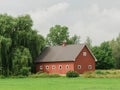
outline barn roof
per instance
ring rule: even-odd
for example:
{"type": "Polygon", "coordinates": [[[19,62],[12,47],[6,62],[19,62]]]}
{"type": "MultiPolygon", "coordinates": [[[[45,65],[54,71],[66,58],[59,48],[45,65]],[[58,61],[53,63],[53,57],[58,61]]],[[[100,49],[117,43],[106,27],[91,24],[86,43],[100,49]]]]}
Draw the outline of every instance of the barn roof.
{"type": "Polygon", "coordinates": [[[76,58],[84,47],[86,45],[84,44],[76,44],[78,45],[73,45],[59,46],[48,47],[44,50],[42,54],[40,55],[39,56],[35,62],[37,63],[38,62],[51,62],[66,61],[75,61],[76,58]]]}

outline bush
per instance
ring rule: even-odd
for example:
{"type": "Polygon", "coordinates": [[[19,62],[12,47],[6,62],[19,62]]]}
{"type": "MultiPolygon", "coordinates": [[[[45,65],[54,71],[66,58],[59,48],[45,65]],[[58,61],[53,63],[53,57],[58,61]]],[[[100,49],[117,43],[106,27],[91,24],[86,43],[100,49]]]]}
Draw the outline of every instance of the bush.
{"type": "Polygon", "coordinates": [[[20,70],[21,74],[21,75],[26,76],[30,75],[29,74],[29,70],[31,70],[27,67],[24,67],[20,70]]]}
{"type": "Polygon", "coordinates": [[[66,74],[67,77],[79,77],[79,74],[75,71],[68,71],[66,74]]]}

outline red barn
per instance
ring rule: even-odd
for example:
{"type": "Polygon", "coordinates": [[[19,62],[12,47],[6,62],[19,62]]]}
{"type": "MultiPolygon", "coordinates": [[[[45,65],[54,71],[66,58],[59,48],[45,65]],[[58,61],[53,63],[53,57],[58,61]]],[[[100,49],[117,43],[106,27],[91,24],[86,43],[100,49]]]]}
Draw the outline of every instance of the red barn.
{"type": "Polygon", "coordinates": [[[95,57],[90,50],[85,44],[79,44],[77,45],[69,45],[55,46],[46,48],[43,52],[37,59],[35,62],[36,64],[36,70],[37,72],[41,71],[42,72],[46,72],[50,74],[56,74],[54,73],[61,74],[67,74],[65,73],[71,70],[76,71],[81,74],[82,73],[89,71],[94,71],[95,69],[95,63],[96,59],[95,57]]]}

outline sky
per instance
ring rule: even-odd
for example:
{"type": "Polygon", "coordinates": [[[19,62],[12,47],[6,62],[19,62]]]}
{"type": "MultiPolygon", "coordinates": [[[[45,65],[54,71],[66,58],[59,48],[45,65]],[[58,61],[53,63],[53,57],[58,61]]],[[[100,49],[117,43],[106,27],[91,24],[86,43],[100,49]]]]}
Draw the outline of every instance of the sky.
{"type": "Polygon", "coordinates": [[[86,38],[86,37],[90,37],[93,45],[98,45],[104,41],[112,40],[112,39],[117,37],[120,32],[120,0],[0,0],[0,14],[2,14],[6,13],[9,15],[15,16],[16,17],[20,15],[24,15],[29,14],[31,17],[33,21],[33,29],[35,29],[41,34],[44,36],[46,36],[49,32],[50,27],[54,27],[52,26],[57,25],[67,26],[69,29],[70,36],[72,36],[75,34],[80,36],[82,38],[80,39],[81,43],[85,42],[86,38]]]}

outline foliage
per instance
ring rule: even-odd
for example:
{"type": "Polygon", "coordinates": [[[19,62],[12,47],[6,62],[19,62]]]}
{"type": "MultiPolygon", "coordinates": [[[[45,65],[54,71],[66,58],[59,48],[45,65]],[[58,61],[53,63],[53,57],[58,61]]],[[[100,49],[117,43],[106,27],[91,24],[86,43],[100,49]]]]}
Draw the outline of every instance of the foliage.
{"type": "Polygon", "coordinates": [[[14,32],[15,26],[16,25],[15,18],[11,17],[13,16],[9,16],[6,14],[1,14],[0,17],[0,35],[5,37],[10,38],[11,37],[13,32],[14,32]]]}
{"type": "Polygon", "coordinates": [[[12,45],[12,40],[10,38],[6,38],[2,36],[0,36],[0,67],[1,69],[0,72],[1,70],[0,74],[2,74],[6,76],[10,74],[10,70],[9,69],[11,66],[11,62],[9,58],[10,58],[10,54],[9,56],[10,51],[11,43],[12,45]]]}
{"type": "Polygon", "coordinates": [[[32,60],[32,58],[30,54],[29,49],[22,47],[17,47],[19,48],[14,48],[12,52],[12,57],[13,55],[12,60],[12,69],[13,75],[19,75],[20,74],[20,70],[23,69],[25,68],[23,67],[27,67],[31,68],[32,60]]]}
{"type": "Polygon", "coordinates": [[[59,25],[55,25],[55,26],[50,28],[50,31],[48,35],[47,36],[46,41],[48,45],[52,46],[57,45],[61,45],[63,41],[68,41],[69,35],[68,31],[68,27],[64,26],[63,27],[59,25]]]}
{"type": "Polygon", "coordinates": [[[92,46],[92,39],[91,41],[90,37],[87,37],[86,41],[85,42],[85,43],[91,50],[92,46]]]}
{"type": "Polygon", "coordinates": [[[118,69],[120,69],[120,33],[117,38],[112,40],[111,42],[110,40],[110,45],[112,49],[113,53],[112,51],[112,54],[115,59],[115,63],[116,61],[115,67],[118,69]]]}
{"type": "Polygon", "coordinates": [[[80,36],[74,35],[74,36],[70,38],[69,36],[68,27],[59,25],[55,25],[55,26],[50,28],[50,31],[48,35],[47,36],[46,41],[47,45],[51,46],[60,45],[61,45],[65,40],[67,44],[79,44],[80,42],[80,36]]]}
{"type": "Polygon", "coordinates": [[[115,66],[115,60],[113,56],[112,55],[112,50],[109,44],[109,42],[104,42],[99,46],[101,47],[96,46],[92,48],[92,51],[97,59],[96,66],[97,69],[113,69],[115,66]]]}
{"type": "Polygon", "coordinates": [[[69,38],[68,42],[66,43],[71,44],[80,44],[80,36],[74,35],[73,37],[69,38]]]}
{"type": "Polygon", "coordinates": [[[20,71],[21,73],[21,75],[26,76],[28,76],[30,71],[30,68],[26,67],[22,67],[20,71]]]}
{"type": "Polygon", "coordinates": [[[0,74],[6,76],[8,76],[12,74],[17,75],[20,73],[20,69],[24,66],[26,67],[30,67],[30,69],[33,65],[32,64],[37,56],[39,55],[44,48],[45,46],[45,42],[44,38],[40,35],[37,34],[37,31],[33,30],[32,27],[33,23],[29,15],[15,17],[9,16],[6,14],[1,14],[0,17],[0,74]]]}
{"type": "Polygon", "coordinates": [[[75,71],[69,71],[66,73],[66,77],[79,77],[79,74],[75,71]]]}

